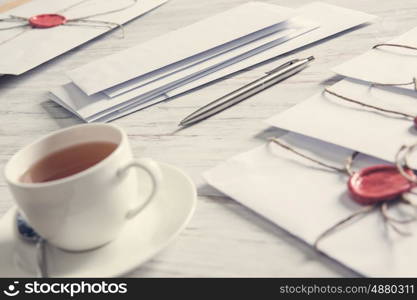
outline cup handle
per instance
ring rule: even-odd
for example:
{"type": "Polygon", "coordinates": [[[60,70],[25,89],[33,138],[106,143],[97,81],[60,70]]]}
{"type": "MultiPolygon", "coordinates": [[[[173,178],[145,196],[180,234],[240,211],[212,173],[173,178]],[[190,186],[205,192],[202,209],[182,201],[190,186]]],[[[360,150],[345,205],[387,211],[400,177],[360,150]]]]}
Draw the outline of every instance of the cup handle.
{"type": "Polygon", "coordinates": [[[156,162],[151,159],[147,158],[137,159],[132,161],[125,166],[118,170],[117,175],[122,176],[126,175],[126,172],[133,167],[142,169],[148,174],[152,181],[152,190],[150,194],[144,203],[128,211],[126,218],[129,219],[136,216],[139,213],[148,205],[155,196],[160,187],[161,182],[163,177],[160,169],[156,162]]]}

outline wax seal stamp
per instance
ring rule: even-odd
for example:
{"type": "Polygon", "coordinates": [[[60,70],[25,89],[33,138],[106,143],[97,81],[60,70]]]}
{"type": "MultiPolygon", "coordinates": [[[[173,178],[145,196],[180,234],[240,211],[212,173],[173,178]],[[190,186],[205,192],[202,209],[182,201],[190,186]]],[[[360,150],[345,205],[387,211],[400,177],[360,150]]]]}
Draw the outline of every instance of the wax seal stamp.
{"type": "MultiPolygon", "coordinates": [[[[365,168],[353,174],[348,181],[348,187],[353,200],[358,203],[364,205],[368,205],[375,204],[379,202],[394,200],[400,197],[404,193],[409,191],[414,187],[413,183],[406,179],[398,170],[396,166],[392,165],[377,165],[365,168]]],[[[414,176],[413,172],[411,170],[407,170],[407,175],[414,176]]]]}
{"type": "Polygon", "coordinates": [[[49,28],[54,27],[65,24],[67,20],[66,17],[58,14],[39,14],[41,15],[36,15],[29,18],[28,21],[32,28],[49,28]]]}

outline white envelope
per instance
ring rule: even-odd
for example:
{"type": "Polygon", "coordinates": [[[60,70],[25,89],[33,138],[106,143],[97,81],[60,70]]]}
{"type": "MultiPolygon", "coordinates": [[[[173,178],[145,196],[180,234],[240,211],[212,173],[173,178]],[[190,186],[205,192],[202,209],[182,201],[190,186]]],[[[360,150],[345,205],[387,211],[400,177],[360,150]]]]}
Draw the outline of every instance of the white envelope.
{"type": "MultiPolygon", "coordinates": [[[[343,100],[327,93],[320,93],[281,113],[267,120],[268,124],[305,135],[348,148],[392,162],[395,160],[395,154],[400,146],[417,141],[417,131],[413,126],[413,121],[393,114],[381,112],[352,103],[343,100]]],[[[417,94],[412,91],[396,88],[372,87],[365,83],[352,79],[345,79],[333,85],[330,89],[344,96],[369,104],[414,115],[417,115],[417,94]]],[[[417,154],[410,158],[410,166],[417,169],[417,154]]]]}
{"type": "MultiPolygon", "coordinates": [[[[317,25],[311,23],[303,20],[296,20],[299,23],[291,22],[291,27],[279,31],[275,34],[270,34],[253,42],[228,52],[212,60],[207,60],[211,64],[204,63],[203,66],[210,66],[200,70],[201,66],[192,67],[176,73],[169,77],[175,82],[166,81],[170,84],[160,85],[160,79],[140,88],[129,91],[111,98],[103,92],[96,93],[90,96],[83,92],[78,86],[73,83],[69,83],[52,90],[49,98],[67,109],[74,112],[77,116],[88,122],[108,120],[133,112],[135,107],[139,110],[151,105],[157,101],[165,100],[167,98],[164,94],[168,91],[187,82],[191,81],[208,73],[217,71],[226,65],[228,65],[256,54],[296,36],[314,29],[317,25]],[[148,104],[144,102],[156,99],[148,104]],[[106,118],[102,118],[107,114],[110,114],[106,118]]],[[[285,14],[287,9],[283,9],[285,14]]]]}
{"type": "Polygon", "coordinates": [[[299,20],[294,22],[286,21],[281,23],[253,33],[216,48],[217,50],[212,52],[207,56],[198,61],[191,60],[187,60],[189,63],[171,72],[166,72],[168,69],[164,69],[165,72],[159,76],[155,76],[154,72],[149,73],[145,76],[140,76],[138,77],[110,88],[103,91],[108,97],[114,97],[137,88],[145,87],[149,90],[149,85],[153,85],[162,86],[170,83],[174,81],[185,77],[211,66],[217,62],[221,62],[228,58],[232,58],[245,51],[264,44],[268,42],[276,39],[280,36],[284,36],[297,29],[298,24],[300,24],[299,29],[303,27],[312,27],[312,29],[319,26],[315,24],[308,23],[304,20],[299,20]]]}
{"type": "Polygon", "coordinates": [[[197,61],[215,51],[217,47],[255,32],[280,23],[288,19],[289,15],[274,5],[258,2],[249,2],[188,26],[161,36],[139,45],[92,62],[74,70],[67,72],[68,77],[87,94],[91,95],[132,79],[145,75],[153,71],[157,74],[175,69],[193,60],[197,61]],[[95,76],[91,76],[94,72],[95,76]]]}
{"type": "MultiPolygon", "coordinates": [[[[171,98],[191,90],[211,83],[239,70],[247,67],[278,56],[282,56],[300,48],[322,40],[326,38],[373,20],[375,16],[361,12],[321,2],[314,2],[303,6],[295,10],[294,15],[303,19],[307,19],[313,22],[320,24],[320,27],[306,34],[293,39],[250,58],[208,75],[198,80],[189,83],[167,93],[171,98]]],[[[311,53],[314,55],[314,51],[311,53]]]]}
{"type": "MultiPolygon", "coordinates": [[[[347,192],[347,176],[321,167],[271,143],[231,158],[203,175],[209,184],[278,225],[297,237],[311,245],[321,233],[342,219],[357,211],[361,206],[352,201],[347,192]]],[[[411,236],[402,236],[385,226],[379,213],[375,211],[344,226],[320,242],[319,249],[332,258],[364,276],[396,277],[417,276],[417,259],[414,254],[417,250],[417,222],[412,223],[403,228],[415,234],[411,236]]],[[[341,166],[352,151],[347,149],[295,134],[289,134],[279,139],[300,151],[328,163],[341,166]]],[[[385,163],[368,156],[359,155],[353,165],[354,171],[366,166],[385,163]]]]}
{"type": "Polygon", "coordinates": [[[108,122],[129,114],[138,110],[143,109],[167,99],[167,95],[163,94],[142,99],[143,104],[138,104],[133,108],[118,108],[110,107],[113,109],[103,109],[103,105],[108,101],[107,96],[101,93],[90,96],[85,95],[79,88],[71,83],[59,87],[50,92],[48,96],[50,100],[55,102],[84,121],[87,122],[108,122]]]}
{"type": "MultiPolygon", "coordinates": [[[[112,102],[116,99],[111,99],[101,92],[88,97],[82,90],[72,83],[68,83],[64,85],[56,88],[51,91],[49,95],[49,98],[66,109],[73,113],[86,122],[93,122],[103,118],[105,115],[117,113],[124,107],[121,105],[130,99],[126,99],[126,94],[118,96],[116,100],[120,102],[117,104],[112,102]]],[[[153,99],[157,99],[160,101],[168,98],[162,94],[149,94],[135,99],[135,100],[139,106],[139,103],[153,99]]],[[[110,118],[110,116],[106,118],[106,120],[110,118]]]]}
{"type": "MultiPolygon", "coordinates": [[[[335,72],[341,75],[358,79],[365,81],[381,83],[405,83],[412,82],[414,77],[417,77],[417,51],[415,50],[393,47],[382,47],[373,49],[342,64],[332,69],[335,72]]],[[[417,47],[417,27],[387,43],[393,43],[417,47]]],[[[414,86],[410,84],[411,85],[399,86],[401,88],[414,90],[414,86]]]]}
{"type": "MultiPolygon", "coordinates": [[[[18,36],[2,44],[1,42],[6,40],[14,36],[22,30],[18,29],[1,31],[0,32],[0,57],[8,57],[0,61],[0,74],[9,74],[18,75],[31,69],[92,39],[112,29],[101,26],[93,27],[64,25],[45,29],[35,29],[29,28],[24,32],[18,36]]],[[[0,15],[0,17],[8,17],[8,15],[15,15],[25,17],[30,17],[39,14],[57,12],[74,4],[80,2],[79,0],[33,0],[26,4],[8,11],[0,15]]],[[[142,0],[126,10],[93,18],[91,20],[99,20],[123,24],[165,3],[168,0],[142,0]]],[[[63,13],[68,19],[86,16],[99,12],[103,12],[125,6],[133,2],[130,0],[117,1],[113,0],[108,1],[92,0],[68,10],[63,13]]],[[[2,28],[18,23],[1,22],[2,28]]]]}

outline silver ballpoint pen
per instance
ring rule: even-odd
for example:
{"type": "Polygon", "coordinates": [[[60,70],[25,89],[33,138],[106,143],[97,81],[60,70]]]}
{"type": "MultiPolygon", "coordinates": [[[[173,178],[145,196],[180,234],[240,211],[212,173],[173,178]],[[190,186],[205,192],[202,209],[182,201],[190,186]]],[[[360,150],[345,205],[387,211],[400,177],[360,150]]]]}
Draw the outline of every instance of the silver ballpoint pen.
{"type": "Polygon", "coordinates": [[[182,120],[179,124],[179,126],[184,127],[190,126],[218,113],[228,108],[269,87],[294,75],[304,69],[310,61],[314,60],[313,56],[303,59],[295,59],[285,63],[267,72],[266,75],[232,92],[213,101],[197,110],[182,120]]]}

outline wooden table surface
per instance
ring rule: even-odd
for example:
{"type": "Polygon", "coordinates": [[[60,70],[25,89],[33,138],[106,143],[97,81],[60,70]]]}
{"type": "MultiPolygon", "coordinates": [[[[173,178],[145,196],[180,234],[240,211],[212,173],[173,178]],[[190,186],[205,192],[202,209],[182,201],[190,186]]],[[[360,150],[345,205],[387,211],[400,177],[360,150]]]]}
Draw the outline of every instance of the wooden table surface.
{"type": "MultiPolygon", "coordinates": [[[[178,166],[190,174],[198,188],[198,205],[194,217],[178,239],[160,254],[128,276],[137,277],[178,277],[257,276],[290,277],[356,276],[351,271],[316,253],[310,248],[271,223],[205,184],[201,173],[230,157],[265,142],[266,137],[281,134],[279,130],[267,127],[262,120],[287,109],[341,78],[331,73],[330,68],[367,50],[376,43],[385,41],[412,28],[417,25],[417,2],[413,0],[326,0],[325,2],[374,14],[379,17],[373,24],[296,53],[297,57],[313,55],[318,59],[303,72],[192,128],[173,134],[180,119],[205,103],[254,79],[264,71],[280,63],[276,62],[227,80],[167,103],[128,116],[114,122],[127,130],[136,155],[144,155],[178,166]]],[[[125,26],[126,36],[120,40],[116,34],[109,34],[77,48],[39,67],[20,76],[0,76],[0,169],[4,168],[5,163],[19,149],[37,138],[57,129],[80,123],[77,119],[47,99],[46,91],[67,81],[64,71],[78,67],[98,58],[114,53],[248,1],[241,0],[171,0],[165,5],[125,26]]],[[[2,176],[0,182],[0,217],[13,205],[13,201],[2,176]]],[[[265,2],[294,8],[307,4],[311,0],[274,0],[265,2]]],[[[8,1],[0,0],[0,4],[8,1]]]]}

